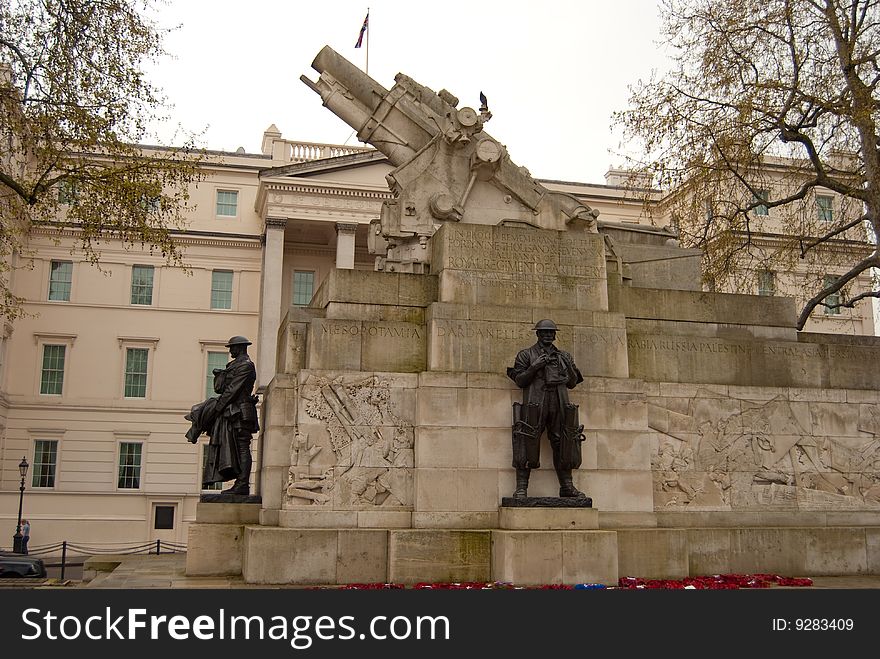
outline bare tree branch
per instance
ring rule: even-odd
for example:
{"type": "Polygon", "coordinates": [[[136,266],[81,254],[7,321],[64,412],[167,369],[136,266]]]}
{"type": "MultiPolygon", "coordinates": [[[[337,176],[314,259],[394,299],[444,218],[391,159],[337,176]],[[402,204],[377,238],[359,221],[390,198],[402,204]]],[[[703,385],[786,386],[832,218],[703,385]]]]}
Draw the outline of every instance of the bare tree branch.
{"type": "MultiPolygon", "coordinates": [[[[859,275],[866,271],[880,266],[880,260],[876,251],[875,253],[855,265],[846,273],[837,278],[832,284],[826,286],[806,302],[797,320],[797,327],[800,331],[805,325],[812,311],[831,295],[838,292],[859,275]]],[[[874,297],[874,295],[858,294],[859,300],[868,297],[874,297]]],[[[850,305],[839,305],[824,304],[824,306],[831,308],[850,305]]]]}
{"type": "Polygon", "coordinates": [[[840,226],[820,237],[805,243],[803,237],[800,238],[801,248],[801,258],[803,258],[809,250],[828,241],[836,236],[846,232],[847,230],[863,224],[867,220],[867,216],[861,216],[844,225],[840,226]]]}
{"type": "MultiPolygon", "coordinates": [[[[767,268],[804,275],[804,281],[819,281],[830,272],[856,287],[863,285],[864,254],[876,248],[868,242],[868,231],[880,235],[880,137],[877,129],[880,113],[877,89],[880,84],[880,3],[870,0],[666,0],[663,11],[663,30],[674,53],[674,63],[668,74],[633,87],[629,109],[615,114],[615,122],[644,146],[650,167],[670,193],[660,210],[676,219],[683,245],[705,248],[704,275],[732,288],[747,280],[748,273],[767,268]],[[819,195],[832,197],[835,221],[831,225],[831,206],[818,211],[819,195]],[[779,234],[771,241],[752,239],[769,231],[779,234]],[[711,202],[712,214],[703,210],[711,202]]],[[[871,291],[856,289],[847,304],[869,299],[871,291]]],[[[818,283],[812,295],[823,301],[830,292],[818,283]]],[[[807,315],[818,303],[811,298],[807,315]]]]}

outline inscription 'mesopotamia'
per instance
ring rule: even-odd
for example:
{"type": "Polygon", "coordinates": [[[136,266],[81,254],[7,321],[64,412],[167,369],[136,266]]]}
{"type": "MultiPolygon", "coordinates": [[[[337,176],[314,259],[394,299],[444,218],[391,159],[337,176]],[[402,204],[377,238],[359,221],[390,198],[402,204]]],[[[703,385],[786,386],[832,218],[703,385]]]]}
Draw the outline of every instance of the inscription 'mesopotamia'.
{"type": "Polygon", "coordinates": [[[418,339],[422,338],[418,327],[412,326],[386,326],[376,325],[362,326],[358,324],[352,324],[348,325],[336,323],[337,324],[322,324],[321,329],[322,335],[339,335],[364,336],[388,338],[403,338],[407,339],[414,338],[418,339]]]}

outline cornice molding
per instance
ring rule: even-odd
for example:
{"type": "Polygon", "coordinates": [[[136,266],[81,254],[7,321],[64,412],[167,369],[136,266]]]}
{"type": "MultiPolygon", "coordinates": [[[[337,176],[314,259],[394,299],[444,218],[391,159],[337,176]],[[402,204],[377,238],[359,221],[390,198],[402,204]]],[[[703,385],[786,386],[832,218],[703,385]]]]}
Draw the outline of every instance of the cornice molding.
{"type": "MultiPolygon", "coordinates": [[[[260,241],[259,235],[254,237],[238,235],[226,237],[219,233],[208,235],[196,235],[183,233],[179,234],[172,232],[172,240],[179,245],[235,247],[252,248],[259,247],[260,241]]],[[[32,235],[56,238],[61,237],[77,237],[81,231],[75,227],[34,227],[29,231],[32,235]]]]}
{"type": "Polygon", "coordinates": [[[357,197],[365,199],[372,199],[381,201],[394,198],[390,191],[352,187],[344,187],[337,183],[323,185],[317,184],[313,181],[307,182],[292,181],[288,183],[273,183],[265,182],[260,185],[270,192],[281,193],[302,193],[321,196],[336,197],[357,197]]]}
{"type": "Polygon", "coordinates": [[[335,258],[336,251],[335,247],[305,247],[298,245],[295,243],[285,243],[284,249],[285,253],[318,256],[332,256],[335,258]]]}
{"type": "Polygon", "coordinates": [[[71,333],[35,331],[33,334],[35,344],[39,344],[41,340],[45,342],[48,341],[59,341],[73,346],[78,335],[71,333]]]}
{"type": "Polygon", "coordinates": [[[158,337],[121,336],[117,336],[117,340],[119,344],[120,348],[124,346],[150,346],[155,350],[160,340],[158,337]]]}

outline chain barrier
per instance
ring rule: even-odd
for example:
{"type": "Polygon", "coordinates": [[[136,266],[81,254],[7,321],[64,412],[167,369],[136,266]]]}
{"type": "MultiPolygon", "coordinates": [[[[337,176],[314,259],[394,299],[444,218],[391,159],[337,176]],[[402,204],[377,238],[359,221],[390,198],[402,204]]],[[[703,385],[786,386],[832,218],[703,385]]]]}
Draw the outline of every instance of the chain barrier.
{"type": "Polygon", "coordinates": [[[27,556],[46,557],[44,561],[46,567],[60,567],[63,580],[66,568],[74,566],[80,567],[84,565],[86,559],[96,556],[109,555],[160,554],[181,553],[185,552],[187,548],[186,544],[158,540],[134,545],[124,543],[105,543],[101,545],[92,545],[73,543],[66,541],[43,545],[32,545],[28,547],[27,556]],[[60,549],[61,555],[57,556],[60,549]]]}

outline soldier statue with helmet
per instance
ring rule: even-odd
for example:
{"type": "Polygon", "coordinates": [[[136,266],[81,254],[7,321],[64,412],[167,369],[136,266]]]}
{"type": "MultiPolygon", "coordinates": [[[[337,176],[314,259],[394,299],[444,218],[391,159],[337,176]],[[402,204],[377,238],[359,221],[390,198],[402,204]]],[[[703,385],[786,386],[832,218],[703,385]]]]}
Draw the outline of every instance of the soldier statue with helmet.
{"type": "Polygon", "coordinates": [[[259,430],[256,407],[257,397],[251,394],[257,377],[255,367],[247,353],[247,346],[253,345],[245,336],[232,336],[226,344],[232,359],[224,369],[214,369],[214,391],[218,395],[194,406],[185,418],[193,423],[186,435],[189,442],[196,443],[200,434],[205,431],[210,438],[203,478],[203,485],[235,479],[233,486],[222,492],[226,494],[248,495],[252,462],[251,447],[252,435],[259,430]]]}
{"type": "Polygon", "coordinates": [[[518,352],[513,368],[507,368],[507,374],[523,391],[523,403],[514,403],[513,448],[513,466],[516,470],[516,486],[513,499],[526,499],[531,468],[539,468],[540,438],[546,429],[552,449],[554,465],[560,485],[559,497],[590,499],[573,485],[572,471],[581,465],[581,443],[584,439],[583,427],[578,420],[578,406],[569,402],[568,391],[584,380],[570,353],[557,349],[554,343],[558,329],[553,320],[545,319],[537,322],[533,329],[537,336],[536,344],[518,352]]]}

